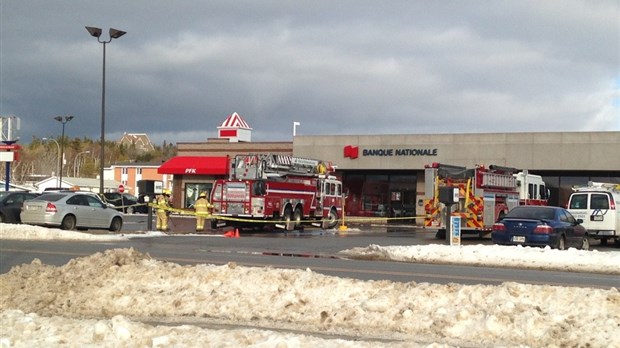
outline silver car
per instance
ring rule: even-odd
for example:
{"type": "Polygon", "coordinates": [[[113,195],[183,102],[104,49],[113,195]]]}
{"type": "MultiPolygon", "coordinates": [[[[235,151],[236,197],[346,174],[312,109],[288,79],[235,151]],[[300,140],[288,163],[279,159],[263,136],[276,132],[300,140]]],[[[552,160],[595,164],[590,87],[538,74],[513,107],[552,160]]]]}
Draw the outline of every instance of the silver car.
{"type": "Polygon", "coordinates": [[[34,199],[24,202],[20,216],[23,224],[59,227],[64,230],[86,230],[90,228],[97,229],[107,229],[114,232],[120,231],[123,223],[122,213],[110,208],[105,204],[101,200],[96,194],[90,192],[70,191],[55,192],[45,193],[34,199]]]}

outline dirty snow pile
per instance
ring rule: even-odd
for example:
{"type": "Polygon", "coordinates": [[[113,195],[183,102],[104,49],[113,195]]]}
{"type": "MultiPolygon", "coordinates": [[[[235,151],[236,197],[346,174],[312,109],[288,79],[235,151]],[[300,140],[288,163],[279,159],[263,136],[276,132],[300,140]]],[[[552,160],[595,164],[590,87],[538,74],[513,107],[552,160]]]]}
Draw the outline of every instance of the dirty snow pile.
{"type": "MultiPolygon", "coordinates": [[[[0,276],[0,347],[89,347],[183,347],[206,346],[231,347],[478,347],[482,346],[519,347],[561,347],[565,346],[620,347],[620,292],[616,288],[602,289],[507,283],[500,285],[444,285],[410,282],[366,281],[322,275],[309,269],[301,270],[246,267],[230,263],[224,266],[206,265],[185,266],[156,260],[133,249],[113,249],[72,260],[62,267],[44,265],[38,260],[14,268],[0,276]]],[[[366,254],[395,254],[396,247],[370,246],[366,254]]]]}
{"type": "Polygon", "coordinates": [[[389,246],[369,245],[368,247],[356,248],[340,251],[339,255],[352,258],[361,259],[429,263],[453,264],[530,269],[539,269],[578,272],[589,272],[620,275],[620,251],[605,252],[580,250],[573,248],[566,250],[558,250],[547,247],[543,248],[516,246],[484,245],[451,246],[447,245],[427,245],[389,246]]]}

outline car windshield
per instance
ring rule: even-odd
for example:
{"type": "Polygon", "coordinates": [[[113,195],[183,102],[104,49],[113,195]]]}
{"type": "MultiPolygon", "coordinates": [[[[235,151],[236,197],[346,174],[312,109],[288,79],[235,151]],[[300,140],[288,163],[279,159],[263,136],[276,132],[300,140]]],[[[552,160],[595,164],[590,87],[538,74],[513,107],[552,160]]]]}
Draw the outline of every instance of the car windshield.
{"type": "Polygon", "coordinates": [[[10,193],[10,191],[4,191],[0,192],[0,200],[9,195],[10,193]]]}
{"type": "Polygon", "coordinates": [[[536,219],[537,220],[553,220],[556,212],[552,209],[543,207],[516,207],[509,212],[506,216],[506,218],[536,219]]]}

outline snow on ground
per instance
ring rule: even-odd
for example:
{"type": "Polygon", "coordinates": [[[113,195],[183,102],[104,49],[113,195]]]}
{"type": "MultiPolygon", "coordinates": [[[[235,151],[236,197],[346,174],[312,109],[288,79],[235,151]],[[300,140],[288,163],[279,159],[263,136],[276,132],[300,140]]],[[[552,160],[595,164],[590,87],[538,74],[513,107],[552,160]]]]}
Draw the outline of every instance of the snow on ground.
{"type": "MultiPolygon", "coordinates": [[[[19,266],[0,276],[0,347],[48,347],[52,346],[109,347],[191,347],[196,346],[245,347],[448,347],[452,346],[549,347],[557,346],[620,347],[620,292],[616,288],[602,289],[506,283],[499,286],[365,281],[321,275],[309,269],[299,270],[247,267],[230,263],[224,266],[206,265],[185,266],[156,260],[132,249],[115,249],[73,260],[61,267],[45,265],[38,260],[19,266]]],[[[601,253],[571,250],[563,252],[553,250],[510,247],[469,246],[450,249],[459,259],[486,265],[499,258],[501,262],[532,253],[522,265],[537,263],[536,268],[545,268],[544,260],[555,265],[570,264],[582,271],[599,270],[602,262],[607,273],[615,273],[611,263],[619,264],[617,251],[601,253]]],[[[342,251],[348,257],[395,259],[418,262],[447,257],[446,246],[372,246],[342,251]]],[[[113,235],[94,235],[28,226],[0,224],[0,238],[81,239],[121,238],[113,235]]]]}

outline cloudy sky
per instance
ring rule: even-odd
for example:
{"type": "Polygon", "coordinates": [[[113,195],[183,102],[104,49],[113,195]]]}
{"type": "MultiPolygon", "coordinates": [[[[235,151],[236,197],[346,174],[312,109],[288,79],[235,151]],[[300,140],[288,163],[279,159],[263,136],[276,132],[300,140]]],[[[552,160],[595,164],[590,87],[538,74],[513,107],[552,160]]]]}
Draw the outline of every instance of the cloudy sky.
{"type": "Polygon", "coordinates": [[[127,31],[126,35],[106,45],[106,139],[118,139],[125,132],[147,133],[155,143],[201,141],[217,136],[217,128],[232,112],[237,112],[253,127],[253,141],[291,141],[293,121],[301,122],[297,135],[354,134],[404,134],[466,132],[562,131],[620,130],[620,3],[615,0],[570,1],[366,1],[362,0],[316,1],[180,1],[4,0],[0,1],[0,114],[21,117],[21,143],[29,143],[33,137],[59,136],[62,127],[52,118],[57,115],[75,115],[65,130],[68,136],[99,139],[101,123],[102,62],[103,46],[87,33],[85,26],[103,27],[102,39],[108,39],[108,27],[127,31]]]}

